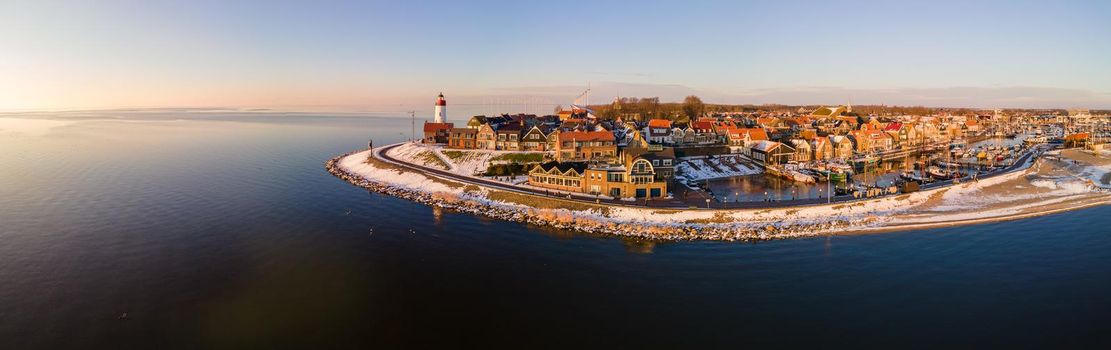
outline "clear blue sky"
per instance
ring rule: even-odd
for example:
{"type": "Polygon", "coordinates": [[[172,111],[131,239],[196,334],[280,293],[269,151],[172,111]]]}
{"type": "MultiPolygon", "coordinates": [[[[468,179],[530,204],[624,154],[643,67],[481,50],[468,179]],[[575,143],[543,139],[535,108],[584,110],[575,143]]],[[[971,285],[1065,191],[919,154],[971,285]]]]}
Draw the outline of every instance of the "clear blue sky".
{"type": "Polygon", "coordinates": [[[326,106],[357,109],[400,104],[430,105],[433,96],[442,90],[452,102],[479,104],[492,99],[525,96],[554,103],[567,103],[589,83],[594,87],[594,102],[612,99],[615,94],[659,97],[672,101],[692,92],[711,102],[746,103],[869,103],[982,106],[1111,108],[1111,1],[926,1],[916,2],[858,1],[660,2],[616,1],[604,3],[571,1],[531,2],[380,1],[362,2],[289,1],[44,1],[5,0],[0,7],[0,109],[219,106],[239,107],[326,106]]]}

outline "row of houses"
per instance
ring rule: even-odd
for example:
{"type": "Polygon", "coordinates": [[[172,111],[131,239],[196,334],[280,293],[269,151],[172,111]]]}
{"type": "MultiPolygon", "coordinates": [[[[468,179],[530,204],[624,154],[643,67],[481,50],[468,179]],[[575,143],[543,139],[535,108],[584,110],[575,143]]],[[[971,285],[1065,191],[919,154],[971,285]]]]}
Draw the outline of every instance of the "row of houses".
{"type": "Polygon", "coordinates": [[[675,148],[714,146],[744,155],[763,165],[840,159],[847,160],[857,155],[870,154],[946,140],[982,130],[977,118],[903,118],[891,119],[859,116],[848,106],[820,108],[810,113],[779,116],[737,114],[702,118],[686,123],[676,123],[662,118],[644,121],[600,120],[587,113],[564,111],[558,115],[542,116],[528,115],[474,116],[461,128],[449,123],[425,123],[425,142],[444,144],[446,148],[466,149],[547,152],[551,161],[537,165],[529,171],[529,185],[561,191],[588,193],[618,197],[664,197],[675,165],[675,148]]]}
{"type": "Polygon", "coordinates": [[[601,195],[617,198],[661,198],[667,196],[669,183],[673,175],[675,158],[672,149],[655,150],[644,148],[631,147],[621,149],[614,159],[607,161],[552,161],[537,165],[528,174],[528,182],[531,186],[560,191],[601,195]]]}
{"type": "Polygon", "coordinates": [[[463,128],[458,128],[450,123],[424,123],[424,142],[444,144],[446,148],[460,149],[547,152],[552,160],[534,166],[528,173],[528,185],[558,191],[603,195],[618,198],[659,198],[668,196],[668,184],[673,176],[676,159],[673,149],[650,145],[642,136],[634,123],[623,123],[619,121],[600,121],[580,115],[562,113],[561,115],[540,117],[533,115],[487,117],[481,116],[472,117],[463,128]]]}

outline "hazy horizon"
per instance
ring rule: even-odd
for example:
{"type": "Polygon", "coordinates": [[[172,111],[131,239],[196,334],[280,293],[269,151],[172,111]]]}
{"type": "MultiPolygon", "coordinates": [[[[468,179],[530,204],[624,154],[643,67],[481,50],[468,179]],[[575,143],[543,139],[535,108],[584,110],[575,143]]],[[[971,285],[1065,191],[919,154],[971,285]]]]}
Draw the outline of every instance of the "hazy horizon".
{"type": "Polygon", "coordinates": [[[973,3],[947,1],[913,4],[863,1],[835,3],[799,1],[764,3],[697,2],[684,4],[625,2],[597,4],[586,2],[533,3],[373,2],[282,3],[258,2],[112,1],[85,3],[14,0],[0,5],[0,111],[142,108],[271,108],[356,111],[382,106],[403,110],[428,111],[437,92],[447,95],[451,111],[493,111],[511,104],[531,105],[520,111],[536,113],[557,104],[565,106],[590,85],[593,104],[611,101],[616,96],[659,97],[664,101],[678,101],[687,95],[698,95],[707,103],[746,104],[828,105],[844,103],[966,108],[1111,108],[1110,25],[1103,18],[1111,4],[1097,1],[1037,2],[986,1],[973,3]]]}

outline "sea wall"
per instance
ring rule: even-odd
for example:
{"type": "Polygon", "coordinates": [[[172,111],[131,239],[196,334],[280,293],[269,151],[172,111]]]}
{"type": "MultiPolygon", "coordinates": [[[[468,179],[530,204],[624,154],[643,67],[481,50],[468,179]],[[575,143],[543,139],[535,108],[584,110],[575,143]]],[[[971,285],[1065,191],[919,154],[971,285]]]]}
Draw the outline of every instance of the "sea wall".
{"type": "Polygon", "coordinates": [[[431,192],[418,191],[387,183],[371,180],[339,165],[341,160],[359,152],[351,152],[331,159],[325,163],[326,170],[334,176],[352,184],[372,191],[436,207],[497,219],[592,233],[608,234],[645,239],[666,240],[762,240],[811,236],[842,230],[859,223],[851,220],[829,220],[817,223],[799,224],[780,222],[748,227],[741,227],[724,223],[687,223],[681,222],[657,223],[601,219],[597,214],[563,209],[545,209],[510,206],[476,197],[440,192],[431,192]]]}
{"type": "MultiPolygon", "coordinates": [[[[378,157],[371,157],[370,151],[356,151],[333,158],[324,163],[327,171],[340,179],[369,190],[437,207],[496,219],[578,231],[657,240],[710,240],[751,241],[861,232],[873,232],[977,223],[1020,218],[1105,203],[1109,200],[1106,191],[1093,191],[1089,185],[1082,190],[1050,192],[1028,180],[1039,177],[1029,174],[1036,159],[1028,159],[1010,171],[967,183],[926,189],[918,192],[829,204],[751,209],[661,209],[590,204],[538,195],[510,192],[426,174],[378,157]],[[1031,198],[1040,198],[1041,202],[1018,202],[1031,198]]],[[[1070,176],[1059,181],[1075,182],[1070,176]]]]}

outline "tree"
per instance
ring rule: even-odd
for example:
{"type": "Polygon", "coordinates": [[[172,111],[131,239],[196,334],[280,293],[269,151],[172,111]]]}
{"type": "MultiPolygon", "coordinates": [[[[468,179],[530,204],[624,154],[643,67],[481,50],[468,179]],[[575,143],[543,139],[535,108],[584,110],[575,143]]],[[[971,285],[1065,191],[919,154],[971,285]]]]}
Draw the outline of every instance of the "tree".
{"type": "Polygon", "coordinates": [[[694,95],[690,95],[685,98],[682,107],[683,114],[687,117],[688,121],[693,121],[702,116],[705,111],[705,106],[701,99],[694,95]]]}

